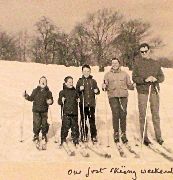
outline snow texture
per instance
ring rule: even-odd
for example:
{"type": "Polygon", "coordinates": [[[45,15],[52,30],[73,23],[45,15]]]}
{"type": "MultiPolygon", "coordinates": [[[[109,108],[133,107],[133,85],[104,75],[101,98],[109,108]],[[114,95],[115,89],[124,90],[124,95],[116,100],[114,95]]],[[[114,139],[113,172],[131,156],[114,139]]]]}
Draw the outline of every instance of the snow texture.
{"type": "MultiPolygon", "coordinates": [[[[33,162],[37,161],[42,162],[85,162],[89,161],[94,162],[100,161],[104,157],[100,157],[95,153],[90,151],[90,158],[85,158],[78,154],[76,156],[70,157],[61,149],[58,148],[60,141],[60,130],[61,124],[60,107],[57,103],[57,100],[59,92],[62,88],[63,81],[65,76],[70,75],[74,78],[74,86],[80,76],[81,78],[81,67],[69,67],[54,65],[47,65],[31,63],[25,63],[5,61],[0,61],[0,90],[1,100],[0,107],[1,111],[0,120],[0,145],[1,143],[0,160],[3,162],[13,161],[22,162],[33,162]],[[50,124],[50,128],[48,136],[49,142],[48,142],[46,151],[38,151],[32,141],[33,136],[32,127],[32,103],[25,100],[22,96],[25,90],[30,94],[34,88],[38,85],[38,80],[43,75],[47,77],[48,81],[48,85],[53,94],[54,100],[54,104],[49,109],[49,117],[48,121],[50,124]],[[23,128],[23,142],[20,142],[22,130],[23,128]],[[55,139],[59,143],[54,143],[55,139]],[[56,138],[54,135],[56,132],[56,138]]],[[[131,145],[137,152],[141,153],[141,157],[137,160],[127,149],[123,148],[127,155],[125,159],[120,157],[113,141],[112,121],[112,117],[108,101],[107,96],[104,92],[97,96],[96,117],[96,122],[98,130],[98,138],[102,148],[113,157],[109,159],[105,159],[106,162],[112,161],[119,162],[131,162],[132,160],[138,162],[169,162],[158,154],[153,152],[146,147],[143,147],[141,152],[141,148],[139,143],[135,146],[137,142],[135,138],[139,138],[139,125],[138,118],[137,95],[136,90],[134,91],[129,91],[128,111],[127,120],[127,136],[131,145]],[[109,134],[109,138],[110,148],[107,147],[108,139],[109,134]]],[[[165,142],[169,147],[173,147],[172,135],[173,123],[172,119],[173,113],[172,108],[173,96],[171,95],[172,91],[173,77],[172,79],[173,69],[163,69],[165,76],[165,82],[161,86],[160,111],[162,135],[165,142]]],[[[108,71],[110,67],[106,68],[106,72],[102,73],[98,72],[98,67],[92,67],[92,74],[98,83],[100,90],[104,74],[108,71]]],[[[148,120],[149,124],[148,129],[148,133],[153,142],[155,141],[153,126],[151,122],[151,113],[149,113],[148,120]]],[[[131,75],[127,68],[122,68],[127,72],[131,75]]]]}

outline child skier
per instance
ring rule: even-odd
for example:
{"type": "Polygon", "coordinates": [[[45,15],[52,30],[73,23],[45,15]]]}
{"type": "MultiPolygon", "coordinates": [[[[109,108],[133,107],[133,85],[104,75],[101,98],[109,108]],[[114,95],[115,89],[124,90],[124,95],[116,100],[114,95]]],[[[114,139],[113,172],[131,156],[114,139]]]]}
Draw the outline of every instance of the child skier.
{"type": "Polygon", "coordinates": [[[61,137],[61,144],[62,146],[65,141],[66,143],[66,137],[67,139],[69,129],[71,129],[71,133],[74,145],[80,144],[79,143],[79,136],[78,117],[78,95],[73,85],[73,78],[70,76],[68,76],[64,79],[63,90],[60,91],[58,100],[58,104],[61,105],[62,111],[63,114],[61,114],[62,116],[61,137]]]}
{"type": "Polygon", "coordinates": [[[102,86],[102,88],[105,92],[106,89],[108,95],[110,107],[111,107],[112,114],[112,118],[114,133],[114,142],[117,143],[119,142],[119,125],[120,123],[121,133],[121,139],[123,143],[127,143],[128,141],[127,137],[126,136],[126,119],[127,111],[128,93],[128,89],[133,90],[134,90],[134,86],[130,80],[130,79],[129,75],[125,72],[121,70],[120,66],[120,62],[117,58],[113,58],[115,59],[112,59],[112,65],[111,70],[107,73],[105,74],[104,78],[104,82],[102,86]]]}
{"type": "Polygon", "coordinates": [[[77,83],[76,88],[76,89],[79,94],[80,98],[80,107],[81,121],[81,125],[80,129],[81,133],[81,140],[83,141],[87,141],[88,139],[88,128],[86,122],[88,116],[90,127],[91,139],[93,143],[97,142],[97,131],[95,121],[95,105],[96,107],[95,95],[101,94],[100,93],[100,91],[97,85],[97,84],[96,80],[93,79],[93,76],[89,75],[91,74],[91,69],[89,65],[83,65],[82,68],[82,74],[83,74],[81,78],[80,77],[77,83]]]}
{"type": "Polygon", "coordinates": [[[33,115],[33,128],[34,136],[33,141],[39,141],[39,136],[40,130],[42,133],[42,140],[46,142],[47,142],[47,134],[49,129],[49,125],[47,121],[48,117],[48,107],[53,104],[53,100],[52,93],[49,89],[47,85],[47,80],[45,76],[42,76],[39,81],[39,85],[33,90],[31,95],[29,96],[25,91],[24,95],[25,99],[29,101],[33,101],[33,109],[32,107],[33,115]]]}

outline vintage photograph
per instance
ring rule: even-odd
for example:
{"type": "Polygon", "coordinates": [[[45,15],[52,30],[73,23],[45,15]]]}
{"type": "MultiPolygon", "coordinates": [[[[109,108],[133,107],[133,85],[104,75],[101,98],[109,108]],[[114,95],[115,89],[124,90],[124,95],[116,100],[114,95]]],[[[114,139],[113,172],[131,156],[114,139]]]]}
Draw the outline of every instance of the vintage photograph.
{"type": "Polygon", "coordinates": [[[173,123],[172,119],[173,115],[173,82],[172,78],[173,72],[173,2],[169,0],[131,0],[127,1],[113,0],[0,0],[0,89],[1,99],[0,108],[1,112],[0,119],[0,180],[81,180],[85,179],[98,180],[113,180],[117,179],[130,180],[144,180],[149,179],[166,180],[173,179],[173,123]]]}

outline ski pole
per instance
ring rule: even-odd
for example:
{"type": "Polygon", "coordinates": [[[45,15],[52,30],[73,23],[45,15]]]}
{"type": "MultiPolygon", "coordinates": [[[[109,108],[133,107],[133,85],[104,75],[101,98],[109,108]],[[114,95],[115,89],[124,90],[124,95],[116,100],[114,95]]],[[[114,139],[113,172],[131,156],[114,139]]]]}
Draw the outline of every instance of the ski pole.
{"type": "Polygon", "coordinates": [[[84,142],[86,139],[86,126],[85,113],[85,109],[84,104],[85,106],[84,97],[84,93],[82,90],[82,96],[83,102],[82,106],[83,116],[83,134],[84,142]]]}
{"type": "Polygon", "coordinates": [[[52,124],[52,128],[54,139],[54,143],[57,143],[56,136],[56,134],[53,123],[51,110],[49,106],[50,119],[52,124]]]}
{"type": "Polygon", "coordinates": [[[106,101],[107,97],[106,90],[104,94],[105,94],[105,117],[107,125],[106,128],[107,126],[107,147],[110,147],[109,138],[109,129],[107,119],[107,106],[106,101]]]}
{"type": "MultiPolygon", "coordinates": [[[[134,107],[135,117],[135,121],[132,131],[134,134],[134,138],[135,142],[139,137],[137,138],[138,135],[135,133],[136,131],[134,130],[139,129],[137,131],[137,133],[138,131],[140,135],[140,127],[138,119],[137,103],[137,92],[134,88],[134,95],[133,93],[134,99],[134,107]]],[[[138,146],[138,144],[135,145],[138,146]]]]}
{"type": "Polygon", "coordinates": [[[147,105],[145,115],[144,127],[142,139],[141,146],[141,151],[142,149],[142,145],[143,147],[145,133],[147,122],[147,118],[149,107],[149,101],[151,93],[151,85],[149,85],[149,92],[147,100],[147,105]]]}
{"type": "Polygon", "coordinates": [[[78,102],[78,118],[79,120],[80,118],[79,125],[81,138],[83,138],[83,132],[82,119],[81,117],[79,118],[79,114],[81,113],[81,109],[80,102],[78,102]]]}
{"type": "MultiPolygon", "coordinates": [[[[25,113],[25,99],[24,97],[23,106],[22,119],[20,126],[20,133],[21,131],[20,136],[21,134],[20,139],[21,144],[24,140],[23,138],[24,130],[24,126],[23,128],[24,123],[25,113]]],[[[26,95],[26,90],[25,93],[26,95]]]]}

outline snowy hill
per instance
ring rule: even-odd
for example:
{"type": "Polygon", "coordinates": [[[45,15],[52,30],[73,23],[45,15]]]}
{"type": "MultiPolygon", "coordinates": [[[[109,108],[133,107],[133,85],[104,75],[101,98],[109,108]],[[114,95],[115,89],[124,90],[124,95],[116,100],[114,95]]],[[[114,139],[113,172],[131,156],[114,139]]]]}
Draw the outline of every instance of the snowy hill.
{"type": "MultiPolygon", "coordinates": [[[[0,160],[3,162],[19,161],[17,162],[72,162],[98,162],[103,159],[91,151],[89,159],[84,158],[78,154],[74,157],[69,158],[65,152],[57,147],[59,145],[54,143],[55,138],[53,133],[56,132],[56,139],[59,141],[61,123],[60,112],[60,108],[57,104],[58,93],[62,88],[62,84],[65,76],[70,75],[74,78],[74,85],[81,75],[81,68],[52,65],[46,65],[30,63],[25,63],[4,61],[0,61],[0,86],[1,102],[0,107],[1,111],[0,120],[0,141],[1,147],[0,160]],[[48,146],[46,151],[39,152],[35,147],[32,141],[33,134],[32,131],[32,103],[24,100],[22,96],[25,89],[30,94],[34,88],[38,85],[38,80],[42,75],[46,76],[48,80],[48,85],[53,94],[55,103],[50,107],[49,114],[50,131],[48,136],[49,138],[48,146]],[[24,142],[20,143],[19,141],[21,137],[21,126],[23,126],[23,134],[24,142]]],[[[125,162],[130,163],[133,159],[133,162],[137,163],[141,162],[146,163],[150,162],[155,163],[163,162],[167,163],[170,162],[158,154],[153,152],[147,148],[143,146],[143,156],[139,159],[135,159],[132,154],[125,150],[129,157],[124,160],[120,157],[113,142],[112,129],[112,124],[110,108],[107,99],[104,92],[102,92],[97,98],[96,119],[98,130],[98,136],[101,147],[112,155],[112,159],[106,159],[105,162],[125,162]],[[110,148],[107,148],[107,135],[109,129],[110,148]],[[105,113],[105,97],[106,97],[107,115],[107,120],[105,113]]],[[[162,132],[165,142],[170,148],[173,144],[172,139],[173,135],[172,131],[173,127],[172,115],[173,117],[172,104],[173,100],[172,91],[173,77],[172,79],[173,69],[164,69],[165,77],[165,82],[161,86],[161,105],[160,110],[162,132]]],[[[127,134],[131,145],[135,148],[137,152],[140,152],[140,146],[136,146],[136,140],[139,136],[138,109],[137,108],[137,96],[136,91],[129,91],[129,98],[127,122],[127,134]]],[[[97,67],[92,67],[92,74],[97,81],[100,88],[103,80],[104,73],[99,73],[97,67]]],[[[148,119],[149,123],[149,129],[148,127],[149,137],[154,140],[153,127],[151,121],[151,116],[150,114],[148,119]]],[[[126,68],[124,69],[130,74],[131,74],[126,68]]],[[[108,71],[109,67],[105,70],[108,71]]]]}

